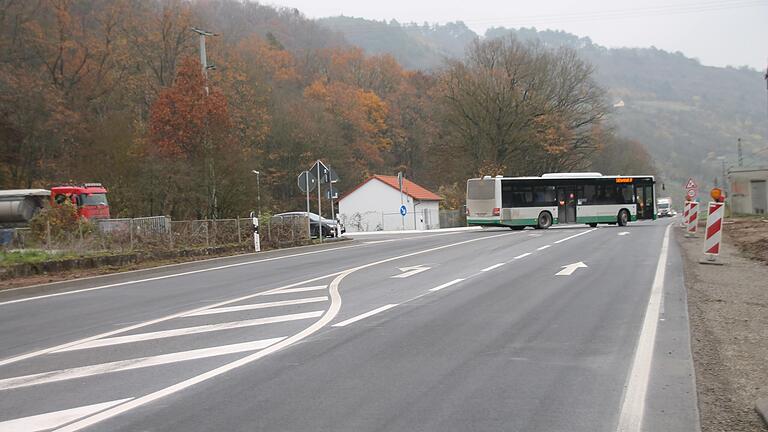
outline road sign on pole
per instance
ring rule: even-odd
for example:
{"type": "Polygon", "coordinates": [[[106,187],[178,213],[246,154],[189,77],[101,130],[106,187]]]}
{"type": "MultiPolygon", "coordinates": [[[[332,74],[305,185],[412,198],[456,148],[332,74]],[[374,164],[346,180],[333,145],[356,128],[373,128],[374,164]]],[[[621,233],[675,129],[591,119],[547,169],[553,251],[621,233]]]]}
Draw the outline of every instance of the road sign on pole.
{"type": "Polygon", "coordinates": [[[317,185],[317,180],[315,176],[311,172],[307,171],[303,171],[297,178],[298,188],[303,192],[307,193],[313,191],[317,185]]]}
{"type": "Polygon", "coordinates": [[[407,207],[405,205],[401,205],[399,211],[402,217],[406,216],[407,212],[407,207]]]}
{"type": "Polygon", "coordinates": [[[317,179],[311,172],[307,171],[303,171],[298,177],[298,185],[301,190],[306,193],[306,200],[307,234],[309,239],[311,240],[311,225],[309,216],[310,208],[309,192],[313,190],[317,185],[317,179]]]}
{"type": "Polygon", "coordinates": [[[689,178],[685,185],[686,193],[686,200],[689,201],[694,201],[697,195],[698,189],[698,187],[693,178],[689,178]]]}

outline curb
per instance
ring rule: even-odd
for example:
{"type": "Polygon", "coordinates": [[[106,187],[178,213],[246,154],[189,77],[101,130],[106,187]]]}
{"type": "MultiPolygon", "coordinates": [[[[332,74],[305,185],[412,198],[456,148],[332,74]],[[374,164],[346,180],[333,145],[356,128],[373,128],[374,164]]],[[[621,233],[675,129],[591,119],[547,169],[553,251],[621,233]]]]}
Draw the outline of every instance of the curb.
{"type": "Polygon", "coordinates": [[[762,419],[768,426],[768,398],[763,398],[757,400],[755,404],[755,409],[762,419]]]}

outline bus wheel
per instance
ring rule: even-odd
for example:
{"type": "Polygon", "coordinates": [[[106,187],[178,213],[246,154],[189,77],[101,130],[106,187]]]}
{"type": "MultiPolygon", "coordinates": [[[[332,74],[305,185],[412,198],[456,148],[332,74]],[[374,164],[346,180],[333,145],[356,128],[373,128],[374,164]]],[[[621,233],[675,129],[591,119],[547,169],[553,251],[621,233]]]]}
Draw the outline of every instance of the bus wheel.
{"type": "Polygon", "coordinates": [[[593,228],[597,227],[598,224],[596,223],[588,223],[589,226],[593,228]]]}
{"type": "Polygon", "coordinates": [[[619,213],[617,218],[617,222],[619,226],[626,226],[628,222],[629,218],[629,214],[628,214],[627,210],[622,209],[619,213]]]}
{"type": "Polygon", "coordinates": [[[545,229],[549,228],[552,224],[552,217],[550,213],[545,211],[546,212],[541,212],[539,216],[538,217],[537,224],[536,228],[541,229],[545,229]]]}
{"type": "Polygon", "coordinates": [[[510,226],[510,229],[515,230],[522,230],[526,227],[522,225],[518,226],[510,226]]]}

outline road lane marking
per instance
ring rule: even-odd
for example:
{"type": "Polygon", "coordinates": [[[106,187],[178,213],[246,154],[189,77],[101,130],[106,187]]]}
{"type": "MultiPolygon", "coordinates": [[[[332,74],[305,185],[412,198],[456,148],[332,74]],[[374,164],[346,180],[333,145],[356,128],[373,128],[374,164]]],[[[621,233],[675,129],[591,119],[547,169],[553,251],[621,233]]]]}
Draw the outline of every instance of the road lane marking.
{"type": "Polygon", "coordinates": [[[294,293],[312,291],[319,290],[323,290],[327,288],[327,285],[319,285],[317,286],[301,287],[299,288],[283,289],[276,291],[269,291],[259,295],[276,295],[294,293]]]}
{"type": "Polygon", "coordinates": [[[532,254],[529,252],[519,255],[514,257],[515,260],[520,259],[521,259],[530,255],[532,254]]]}
{"type": "Polygon", "coordinates": [[[435,292],[445,288],[456,284],[465,280],[464,278],[459,278],[430,289],[429,291],[431,292],[435,292]]]}
{"type": "Polygon", "coordinates": [[[355,271],[396,260],[470,243],[506,236],[513,234],[513,232],[477,238],[431,248],[373,262],[340,272],[329,285],[329,290],[331,301],[329,308],[321,318],[310,326],[300,332],[264,349],[239,359],[173,385],[127,402],[78,421],[56,430],[58,432],[76,432],[118,415],[193,386],[245,365],[249,364],[298,342],[310,336],[320,330],[332,321],[340,310],[342,301],[339,291],[339,285],[344,278],[355,271]]]}
{"type": "Polygon", "coordinates": [[[399,268],[397,269],[404,273],[392,276],[391,278],[406,278],[420,273],[431,269],[431,267],[427,267],[422,265],[413,266],[399,268]]]}
{"type": "Polygon", "coordinates": [[[67,347],[77,345],[94,340],[112,336],[177,318],[186,316],[191,313],[218,307],[233,303],[244,301],[259,296],[286,289],[304,285],[338,275],[343,272],[336,272],[334,273],[325,275],[294,283],[263,292],[251,294],[188,310],[176,313],[152,320],[138,323],[92,336],[31,352],[0,360],[0,366],[18,362],[27,359],[47,354],[56,351],[61,350],[67,347]]]}
{"type": "Polygon", "coordinates": [[[399,305],[397,304],[388,304],[383,306],[365,313],[356,316],[336,324],[332,325],[332,327],[343,327],[374,315],[392,308],[399,305]]]}
{"type": "Polygon", "coordinates": [[[580,261],[580,262],[570,264],[562,266],[562,270],[555,274],[557,276],[569,276],[573,274],[578,268],[587,268],[588,266],[584,263],[580,261]]]}
{"type": "Polygon", "coordinates": [[[650,375],[661,303],[663,296],[665,273],[667,260],[670,228],[671,224],[666,228],[648,303],[630,372],[617,427],[617,432],[640,432],[642,428],[648,384],[650,375]]]}
{"type": "Polygon", "coordinates": [[[283,337],[253,341],[178,352],[153,356],[124,360],[46,372],[9,378],[0,379],[0,390],[6,390],[16,388],[25,387],[109,373],[169,364],[185,361],[194,360],[230,354],[252,351],[262,349],[286,339],[283,337]]]}
{"type": "Polygon", "coordinates": [[[506,263],[499,263],[488,267],[481,270],[481,272],[485,272],[493,270],[500,267],[504,265],[506,263]]]}
{"type": "Polygon", "coordinates": [[[292,314],[247,320],[197,326],[152,332],[100,339],[69,347],[54,352],[63,352],[108,346],[174,337],[195,334],[257,326],[261,325],[294,321],[320,317],[325,312],[321,310],[312,312],[292,314]]]}
{"type": "Polygon", "coordinates": [[[552,246],[553,245],[544,245],[546,246],[542,246],[536,249],[539,251],[546,249],[552,246]]]}
{"type": "Polygon", "coordinates": [[[597,229],[598,228],[592,228],[594,229],[587,230],[579,233],[562,239],[554,242],[554,244],[558,244],[577,237],[588,233],[593,231],[597,229]]]}
{"type": "Polygon", "coordinates": [[[250,304],[216,308],[199,311],[185,315],[187,317],[207,315],[232,312],[277,307],[313,303],[329,301],[327,296],[322,296],[320,297],[316,297],[300,299],[250,304]]]}
{"type": "Polygon", "coordinates": [[[361,245],[351,245],[326,249],[283,256],[231,264],[196,270],[148,278],[122,282],[82,289],[19,299],[4,302],[0,302],[1,306],[60,296],[117,287],[161,280],[165,279],[202,273],[267,262],[283,259],[309,255],[325,252],[363,246],[361,245]]]}
{"type": "Polygon", "coordinates": [[[620,236],[624,236],[630,234],[630,232],[626,231],[622,231],[624,232],[620,232],[616,235],[620,236]]]}
{"type": "Polygon", "coordinates": [[[133,398],[127,398],[84,406],[14,419],[0,422],[0,431],[13,431],[38,432],[47,430],[58,427],[76,420],[99,412],[115,406],[132,399],[133,398]]]}

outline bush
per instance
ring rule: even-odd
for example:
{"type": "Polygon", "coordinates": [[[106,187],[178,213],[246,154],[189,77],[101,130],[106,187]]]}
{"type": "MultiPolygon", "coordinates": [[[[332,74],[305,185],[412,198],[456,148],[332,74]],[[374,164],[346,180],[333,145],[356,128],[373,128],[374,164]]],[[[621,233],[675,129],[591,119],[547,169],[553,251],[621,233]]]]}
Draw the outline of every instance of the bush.
{"type": "Polygon", "coordinates": [[[44,209],[37,214],[30,222],[30,226],[31,232],[34,238],[42,242],[46,240],[48,227],[50,226],[50,232],[51,240],[61,240],[65,238],[70,238],[74,235],[84,235],[92,233],[95,228],[93,224],[83,219],[78,216],[76,207],[70,202],[66,200],[63,204],[44,209]]]}

